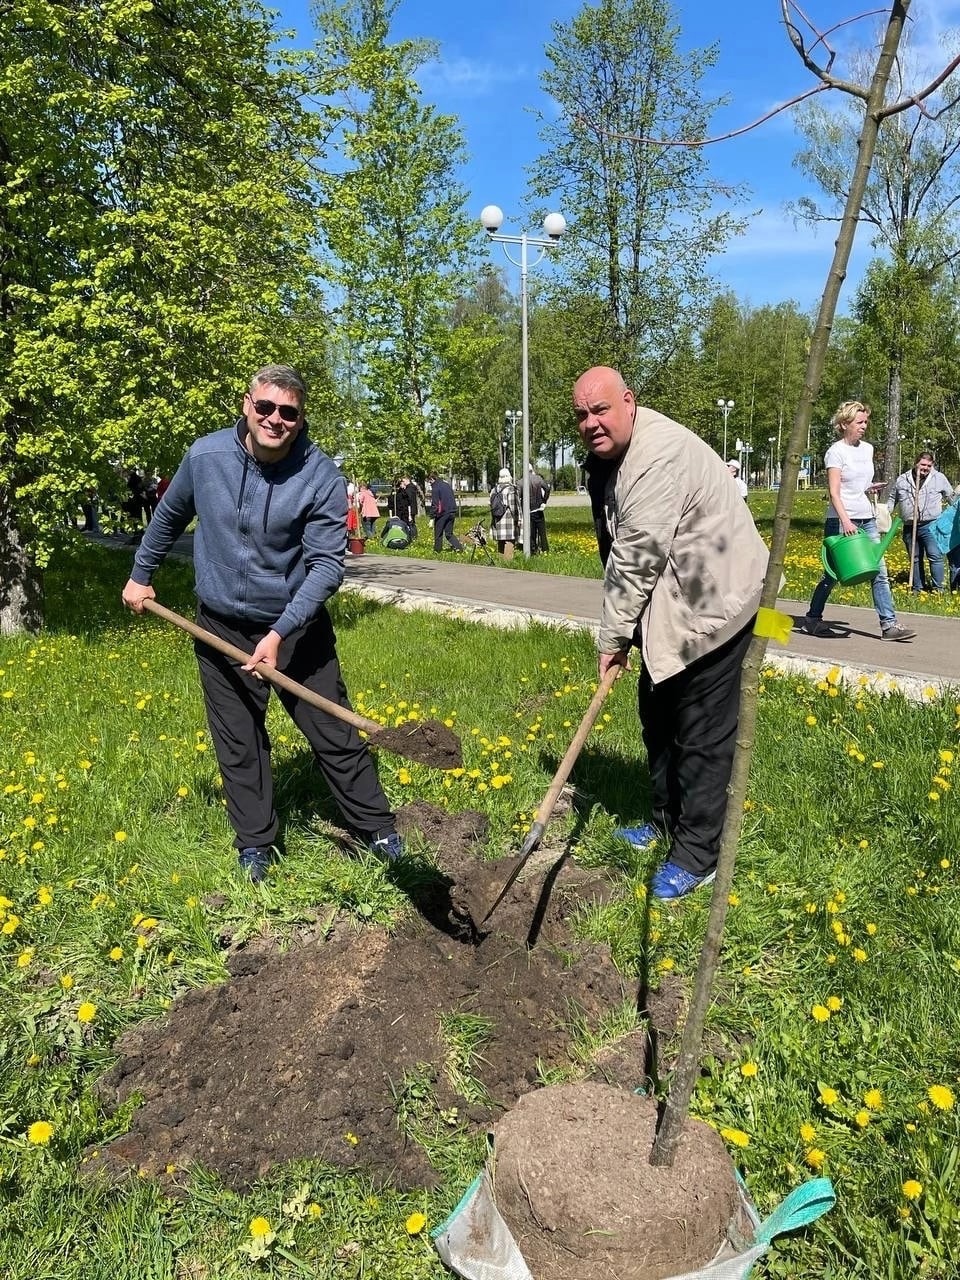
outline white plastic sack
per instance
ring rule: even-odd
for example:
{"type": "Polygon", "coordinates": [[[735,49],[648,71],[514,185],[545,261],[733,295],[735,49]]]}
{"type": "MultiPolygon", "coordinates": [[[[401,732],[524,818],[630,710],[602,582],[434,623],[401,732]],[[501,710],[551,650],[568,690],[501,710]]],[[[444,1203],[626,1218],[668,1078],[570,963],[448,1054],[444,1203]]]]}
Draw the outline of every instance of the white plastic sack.
{"type": "MultiPolygon", "coordinates": [[[[485,1168],[470,1185],[453,1212],[431,1233],[438,1253],[447,1266],[465,1280],[534,1280],[506,1223],[496,1207],[488,1173],[485,1168]]],[[[667,1280],[746,1280],[754,1264],[766,1251],[775,1235],[807,1225],[832,1208],[836,1199],[829,1179],[814,1179],[795,1189],[769,1217],[761,1222],[741,1180],[738,1178],[742,1212],[731,1222],[727,1240],[714,1259],[703,1268],[671,1276],[667,1280]],[[744,1218],[754,1227],[752,1242],[743,1239],[740,1226],[744,1218]]]]}

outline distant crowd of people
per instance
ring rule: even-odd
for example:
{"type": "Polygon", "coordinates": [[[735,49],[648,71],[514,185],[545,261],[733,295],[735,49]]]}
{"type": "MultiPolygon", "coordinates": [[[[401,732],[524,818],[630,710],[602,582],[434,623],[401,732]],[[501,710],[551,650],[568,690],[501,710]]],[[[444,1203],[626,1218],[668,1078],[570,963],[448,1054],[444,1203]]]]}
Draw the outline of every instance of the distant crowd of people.
{"type": "MultiPolygon", "coordinates": [[[[378,533],[377,527],[382,515],[379,500],[367,481],[347,480],[347,519],[348,553],[359,550],[350,543],[378,536],[383,544],[392,549],[402,549],[418,538],[417,516],[423,511],[432,524],[434,552],[463,552],[464,546],[453,528],[461,507],[452,484],[436,471],[429,473],[427,494],[408,474],[396,477],[386,498],[386,518],[378,533]]],[[[512,559],[523,528],[522,497],[509,469],[504,466],[489,494],[489,536],[505,560],[512,559]]],[[[530,533],[531,555],[549,551],[545,514],[545,507],[551,491],[550,485],[530,466],[530,533]]]]}

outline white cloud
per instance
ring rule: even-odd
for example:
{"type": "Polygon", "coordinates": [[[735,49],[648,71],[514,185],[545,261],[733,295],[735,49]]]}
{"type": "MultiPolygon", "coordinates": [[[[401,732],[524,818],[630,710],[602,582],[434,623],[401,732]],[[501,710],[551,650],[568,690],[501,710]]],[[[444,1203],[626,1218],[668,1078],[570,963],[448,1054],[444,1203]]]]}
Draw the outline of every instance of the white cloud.
{"type": "Polygon", "coordinates": [[[522,63],[511,65],[475,60],[465,57],[441,58],[426,63],[419,69],[418,80],[425,93],[453,92],[464,96],[477,97],[487,95],[501,86],[532,80],[534,74],[528,66],[522,63]]]}

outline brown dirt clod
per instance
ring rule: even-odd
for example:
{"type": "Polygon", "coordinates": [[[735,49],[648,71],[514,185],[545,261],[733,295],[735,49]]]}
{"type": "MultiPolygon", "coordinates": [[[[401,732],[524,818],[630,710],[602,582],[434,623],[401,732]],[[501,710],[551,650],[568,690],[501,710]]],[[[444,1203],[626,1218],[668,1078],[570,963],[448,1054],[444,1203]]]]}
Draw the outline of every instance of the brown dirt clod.
{"type": "Polygon", "coordinates": [[[657,1280],[702,1267],[714,1258],[725,1239],[729,1224],[741,1210],[734,1170],[719,1135],[700,1121],[687,1120],[673,1168],[656,1167],[648,1163],[657,1121],[657,1101],[597,1082],[547,1087],[525,1096],[494,1127],[496,1201],[532,1273],[543,1280],[657,1280]]]}
{"type": "Polygon", "coordinates": [[[370,745],[397,753],[426,766],[443,770],[458,768],[463,765],[462,744],[456,734],[444,724],[435,720],[408,721],[403,726],[379,729],[369,735],[370,745]]]}

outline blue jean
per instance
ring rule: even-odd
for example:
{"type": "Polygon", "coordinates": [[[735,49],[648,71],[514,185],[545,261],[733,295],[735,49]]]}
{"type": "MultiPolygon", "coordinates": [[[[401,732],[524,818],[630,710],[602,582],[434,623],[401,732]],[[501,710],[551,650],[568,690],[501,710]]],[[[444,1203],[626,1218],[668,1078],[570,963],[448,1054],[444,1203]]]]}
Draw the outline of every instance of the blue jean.
{"type": "MultiPolygon", "coordinates": [[[[916,544],[910,578],[910,587],[912,591],[929,590],[925,569],[924,554],[929,564],[929,569],[934,591],[942,591],[944,584],[944,558],[930,527],[930,521],[924,525],[918,524],[916,530],[916,544]]],[[[912,522],[903,526],[902,535],[909,559],[913,545],[913,527],[912,522]]]]}
{"type": "MultiPolygon", "coordinates": [[[[881,558],[879,572],[871,585],[874,604],[883,630],[896,624],[896,616],[885,563],[881,558]]],[[[817,619],[822,618],[823,609],[837,580],[825,574],[814,590],[808,610],[808,616],[817,619]]],[[[851,522],[876,542],[881,541],[875,518],[855,519],[851,522]]],[[[824,522],[824,538],[841,533],[839,518],[831,517],[824,522]]]]}

